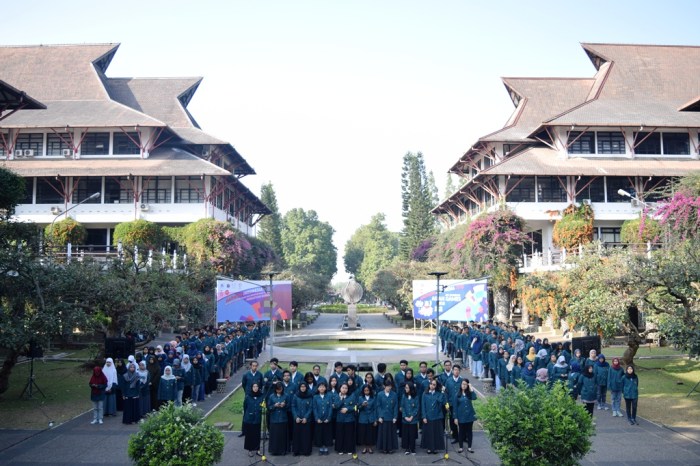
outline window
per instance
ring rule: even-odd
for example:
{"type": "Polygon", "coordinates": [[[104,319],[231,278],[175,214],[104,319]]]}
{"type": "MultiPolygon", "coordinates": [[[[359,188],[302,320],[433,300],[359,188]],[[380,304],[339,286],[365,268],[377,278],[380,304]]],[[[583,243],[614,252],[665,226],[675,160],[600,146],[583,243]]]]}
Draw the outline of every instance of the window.
{"type": "Polygon", "coordinates": [[[535,177],[513,177],[508,179],[506,185],[506,192],[508,193],[506,197],[506,202],[535,202],[535,177]]]}
{"type": "Polygon", "coordinates": [[[486,157],[486,155],[483,159],[482,165],[482,169],[485,169],[491,167],[494,163],[494,159],[490,157],[486,157]]]}
{"type": "Polygon", "coordinates": [[[689,133],[663,133],[663,153],[669,155],[690,155],[689,140],[689,133]]]}
{"type": "Polygon", "coordinates": [[[126,177],[121,177],[117,178],[107,178],[105,181],[105,203],[134,203],[133,190],[133,179],[129,179],[126,177]]]}
{"type": "Polygon", "coordinates": [[[538,195],[537,202],[567,202],[567,194],[565,190],[557,177],[549,176],[537,176],[537,183],[538,195]]]}
{"type": "Polygon", "coordinates": [[[87,133],[85,136],[81,145],[81,155],[105,155],[109,154],[109,143],[110,133],[87,133]]]}
{"type": "Polygon", "coordinates": [[[515,143],[517,144],[503,144],[503,155],[506,156],[510,154],[513,151],[523,145],[519,143],[515,143]]]}
{"type": "Polygon", "coordinates": [[[194,176],[192,177],[175,177],[175,203],[203,203],[203,180],[198,176],[194,176]]]}
{"type": "Polygon", "coordinates": [[[36,202],[38,204],[64,204],[63,188],[60,182],[54,177],[37,177],[36,202]]]}
{"type": "Polygon", "coordinates": [[[573,131],[569,133],[567,145],[568,145],[568,154],[591,154],[595,153],[594,148],[594,133],[589,131],[584,133],[573,131]]]}
{"type": "Polygon", "coordinates": [[[171,199],[172,181],[171,177],[156,177],[148,179],[144,178],[143,185],[143,194],[142,201],[146,203],[170,203],[171,199]]]}
{"type": "Polygon", "coordinates": [[[636,146],[634,150],[636,154],[661,154],[661,142],[660,133],[639,132],[635,134],[634,138],[636,146]]]}
{"type": "Polygon", "coordinates": [[[618,194],[618,190],[621,189],[629,193],[633,196],[636,196],[636,191],[627,177],[606,177],[607,187],[607,202],[630,202],[631,198],[618,194]]]}
{"type": "MultiPolygon", "coordinates": [[[[76,204],[83,201],[96,192],[102,193],[102,177],[89,177],[85,178],[79,179],[76,187],[73,192],[72,199],[72,203],[76,204]]],[[[101,203],[101,197],[94,198],[84,202],[86,203],[95,204],[101,203]]]]}
{"type": "Polygon", "coordinates": [[[527,235],[530,239],[530,243],[526,244],[525,249],[528,254],[533,254],[537,252],[543,252],[543,245],[542,230],[535,230],[537,231],[528,232],[527,235]]]}
{"type": "Polygon", "coordinates": [[[33,204],[33,197],[34,177],[29,177],[24,179],[25,183],[24,193],[19,203],[22,204],[33,204]]]}
{"type": "Polygon", "coordinates": [[[118,132],[120,133],[114,133],[113,150],[113,154],[118,155],[130,155],[134,154],[138,155],[142,154],[139,145],[133,141],[139,141],[139,134],[134,132],[128,133],[118,132]]]}
{"type": "Polygon", "coordinates": [[[58,156],[63,155],[61,150],[67,149],[71,149],[70,142],[71,144],[71,139],[69,133],[62,133],[58,134],[52,133],[47,133],[47,155],[58,156]]]}
{"type": "Polygon", "coordinates": [[[624,135],[620,132],[597,132],[597,153],[602,154],[626,154],[624,135]]]}
{"type": "Polygon", "coordinates": [[[44,133],[27,133],[25,134],[19,134],[16,140],[15,150],[33,150],[35,156],[43,155],[43,147],[44,133]]]}
{"type": "Polygon", "coordinates": [[[576,202],[583,202],[584,199],[588,199],[592,202],[605,202],[605,177],[582,177],[576,181],[576,190],[580,191],[576,196],[576,202]]]}
{"type": "Polygon", "coordinates": [[[604,243],[621,243],[621,239],[620,235],[621,227],[601,227],[594,229],[594,240],[599,240],[604,243]]]}
{"type": "Polygon", "coordinates": [[[657,202],[667,197],[672,180],[671,178],[663,177],[653,177],[643,181],[644,193],[643,199],[647,202],[657,202]]]}

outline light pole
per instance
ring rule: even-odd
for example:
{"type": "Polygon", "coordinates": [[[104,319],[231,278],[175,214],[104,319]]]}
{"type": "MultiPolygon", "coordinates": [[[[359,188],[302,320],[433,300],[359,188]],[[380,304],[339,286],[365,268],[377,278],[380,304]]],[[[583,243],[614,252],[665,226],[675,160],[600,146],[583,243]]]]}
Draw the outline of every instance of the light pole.
{"type": "Polygon", "coordinates": [[[273,318],[273,277],[280,272],[273,271],[269,271],[267,274],[269,278],[269,300],[270,324],[270,333],[271,337],[270,348],[270,359],[274,358],[274,346],[275,328],[275,324],[273,318]]]}
{"type": "Polygon", "coordinates": [[[441,272],[435,271],[433,272],[429,272],[428,275],[435,276],[437,281],[437,285],[436,292],[437,290],[436,299],[437,297],[436,304],[436,358],[435,362],[438,363],[440,362],[439,353],[439,347],[440,343],[439,339],[440,325],[440,310],[439,305],[440,281],[440,277],[446,275],[448,272],[441,272]]]}
{"type": "Polygon", "coordinates": [[[64,211],[57,214],[53,219],[50,225],[49,230],[49,234],[52,238],[53,234],[53,227],[55,222],[60,216],[65,214],[76,207],[90,200],[95,199],[101,196],[101,192],[96,192],[91,195],[83,200],[75,204],[68,208],[64,211]]]}
{"type": "Polygon", "coordinates": [[[622,189],[618,189],[617,193],[621,196],[626,197],[627,197],[640,203],[644,205],[645,209],[650,207],[648,203],[626,191],[622,189]]]}

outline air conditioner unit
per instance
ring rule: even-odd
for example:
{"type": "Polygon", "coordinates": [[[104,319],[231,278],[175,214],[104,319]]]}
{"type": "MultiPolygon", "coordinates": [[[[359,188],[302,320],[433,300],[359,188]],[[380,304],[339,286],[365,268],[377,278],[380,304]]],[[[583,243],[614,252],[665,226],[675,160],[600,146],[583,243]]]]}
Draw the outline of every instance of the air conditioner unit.
{"type": "Polygon", "coordinates": [[[14,156],[15,158],[19,158],[24,157],[24,151],[21,149],[18,149],[14,150],[14,156]]]}
{"type": "Polygon", "coordinates": [[[586,205],[590,206],[591,204],[591,199],[583,199],[583,201],[582,201],[584,205],[586,205]]]}
{"type": "Polygon", "coordinates": [[[61,149],[61,155],[65,157],[72,157],[73,153],[72,149],[61,149]]]}
{"type": "Polygon", "coordinates": [[[34,157],[35,153],[36,152],[32,149],[25,149],[24,152],[24,156],[27,157],[34,157]]]}
{"type": "Polygon", "coordinates": [[[641,204],[638,199],[632,199],[631,202],[631,206],[634,207],[640,207],[641,205],[641,204]]]}
{"type": "Polygon", "coordinates": [[[145,212],[149,210],[149,205],[144,203],[143,203],[141,204],[140,205],[140,210],[145,212]]]}

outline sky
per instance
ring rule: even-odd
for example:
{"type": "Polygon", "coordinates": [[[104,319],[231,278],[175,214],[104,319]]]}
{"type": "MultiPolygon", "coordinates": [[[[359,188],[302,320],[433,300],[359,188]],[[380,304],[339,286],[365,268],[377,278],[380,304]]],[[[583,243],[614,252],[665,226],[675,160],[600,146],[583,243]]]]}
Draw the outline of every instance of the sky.
{"type": "Polygon", "coordinates": [[[700,5],[697,1],[447,1],[370,0],[366,1],[199,1],[161,0],[107,2],[22,0],[3,3],[3,26],[0,30],[0,44],[121,43],[120,47],[107,72],[108,77],[157,77],[200,76],[204,78],[188,108],[204,131],[231,143],[257,172],[241,181],[259,196],[261,184],[272,182],[282,214],[295,207],[314,211],[335,229],[334,242],[339,254],[337,280],[346,279],[342,259],[343,247],[352,234],[378,212],[385,213],[390,231],[401,231],[401,158],[408,152],[421,152],[443,198],[449,168],[481,136],[501,128],[514,109],[500,78],[518,76],[592,77],[595,71],[579,44],[590,42],[700,45],[697,21],[700,5]]]}

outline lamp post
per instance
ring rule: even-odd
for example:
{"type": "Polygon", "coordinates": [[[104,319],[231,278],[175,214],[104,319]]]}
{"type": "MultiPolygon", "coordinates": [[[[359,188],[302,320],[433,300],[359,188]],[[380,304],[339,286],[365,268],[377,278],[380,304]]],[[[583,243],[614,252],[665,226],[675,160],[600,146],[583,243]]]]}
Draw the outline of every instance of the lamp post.
{"type": "Polygon", "coordinates": [[[648,208],[650,207],[648,203],[635,196],[634,196],[630,193],[622,189],[618,189],[617,193],[621,196],[626,197],[627,197],[640,203],[644,205],[644,207],[648,208]]]}
{"type": "Polygon", "coordinates": [[[50,225],[49,230],[49,234],[53,237],[53,227],[55,222],[60,216],[65,214],[76,207],[90,200],[95,199],[101,196],[101,192],[95,192],[95,193],[68,208],[64,211],[57,214],[53,219],[50,225]]]}
{"type": "Polygon", "coordinates": [[[271,337],[270,348],[270,359],[274,358],[274,346],[275,328],[275,324],[273,318],[273,277],[280,272],[274,271],[268,271],[267,274],[269,278],[269,300],[270,324],[270,333],[271,337]]]}
{"type": "Polygon", "coordinates": [[[440,310],[439,306],[440,300],[439,301],[440,285],[440,277],[446,275],[448,272],[441,272],[436,271],[432,272],[429,272],[428,275],[435,276],[437,281],[436,308],[436,358],[435,362],[439,363],[440,360],[439,355],[439,349],[440,341],[439,343],[440,321],[440,310]]]}

